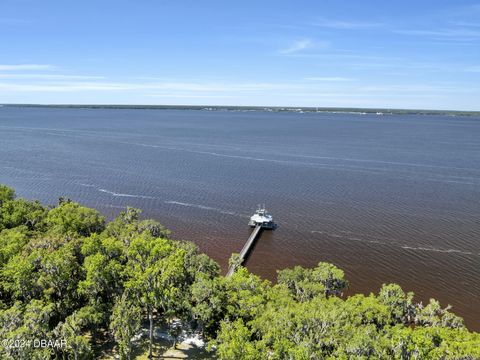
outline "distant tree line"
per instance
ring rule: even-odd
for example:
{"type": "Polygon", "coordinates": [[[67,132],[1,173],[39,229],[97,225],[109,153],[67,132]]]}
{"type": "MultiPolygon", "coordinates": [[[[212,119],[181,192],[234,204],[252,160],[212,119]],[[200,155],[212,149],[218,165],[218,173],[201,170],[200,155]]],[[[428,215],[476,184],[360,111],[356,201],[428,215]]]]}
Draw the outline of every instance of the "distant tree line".
{"type": "MultiPolygon", "coordinates": [[[[160,324],[175,324],[202,332],[213,358],[232,359],[480,359],[480,334],[467,330],[461,319],[433,299],[425,306],[414,302],[412,293],[406,293],[396,284],[383,285],[378,294],[341,296],[348,284],[342,270],[331,264],[323,263],[312,269],[298,267],[279,271],[277,284],[273,285],[241,267],[230,277],[221,276],[218,264],[200,252],[193,243],[169,239],[169,231],[156,221],[140,219],[140,210],[128,208],[108,224],[99,212],[62,198],[56,207],[46,207],[38,202],[16,198],[14,190],[0,184],[0,341],[0,359],[96,359],[104,342],[114,342],[116,351],[121,359],[131,359],[136,345],[135,339],[142,327],[147,329],[150,356],[154,354],[155,328],[160,324]],[[35,347],[30,343],[37,339],[65,339],[65,346],[35,347]]],[[[176,340],[181,329],[171,325],[170,335],[176,340]]]]}
{"type": "Polygon", "coordinates": [[[380,113],[394,115],[425,115],[448,116],[480,116],[480,111],[442,110],[408,109],[382,108],[357,108],[335,107],[318,107],[310,106],[306,107],[262,106],[215,106],[193,105],[118,105],[85,104],[81,105],[77,104],[58,104],[54,105],[36,104],[0,104],[5,107],[22,108],[46,108],[75,109],[99,109],[122,110],[128,109],[141,110],[197,110],[220,111],[248,111],[271,112],[295,112],[346,113],[375,114],[380,113]]]}

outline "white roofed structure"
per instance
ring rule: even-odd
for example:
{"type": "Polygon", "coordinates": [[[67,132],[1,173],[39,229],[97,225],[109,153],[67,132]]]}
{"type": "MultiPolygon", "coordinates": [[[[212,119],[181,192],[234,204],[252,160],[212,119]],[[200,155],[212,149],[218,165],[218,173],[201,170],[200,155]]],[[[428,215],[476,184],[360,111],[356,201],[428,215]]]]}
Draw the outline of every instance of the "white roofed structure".
{"type": "Polygon", "coordinates": [[[274,223],[272,215],[271,215],[266,211],[265,206],[259,206],[255,213],[250,218],[249,225],[252,227],[259,225],[264,229],[274,229],[276,225],[274,223]]]}

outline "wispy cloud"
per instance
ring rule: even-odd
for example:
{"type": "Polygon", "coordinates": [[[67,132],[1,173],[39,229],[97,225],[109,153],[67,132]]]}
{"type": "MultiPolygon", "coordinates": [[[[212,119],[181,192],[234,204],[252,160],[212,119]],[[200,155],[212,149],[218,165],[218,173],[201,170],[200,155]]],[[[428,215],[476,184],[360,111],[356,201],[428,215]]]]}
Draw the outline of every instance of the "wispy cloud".
{"type": "Polygon", "coordinates": [[[29,23],[30,21],[23,19],[14,18],[10,18],[0,17],[0,24],[13,25],[15,25],[29,23]]]}
{"type": "Polygon", "coordinates": [[[251,92],[290,88],[292,84],[270,83],[194,83],[181,82],[137,83],[115,82],[86,82],[80,81],[78,82],[65,82],[55,83],[47,82],[26,84],[24,83],[0,83],[0,91],[19,92],[65,92],[88,91],[140,91],[145,90],[150,91],[154,90],[163,91],[178,91],[198,93],[207,92],[251,92]]]}
{"type": "Polygon", "coordinates": [[[135,88],[126,84],[114,83],[79,82],[78,82],[65,82],[61,83],[32,83],[28,84],[20,83],[0,83],[0,91],[13,92],[66,92],[89,91],[107,91],[130,90],[134,90],[135,88]]]}
{"type": "Polygon", "coordinates": [[[49,70],[54,69],[54,66],[46,64],[0,64],[0,71],[19,71],[40,70],[49,70]]]}
{"type": "Polygon", "coordinates": [[[466,40],[464,39],[469,39],[480,38],[480,30],[469,29],[465,28],[453,28],[449,29],[434,30],[426,29],[418,29],[396,30],[393,31],[398,34],[418,36],[428,36],[442,38],[452,38],[466,40]]]}
{"type": "Polygon", "coordinates": [[[316,48],[317,49],[322,48],[326,48],[329,46],[329,42],[325,41],[314,41],[310,39],[301,39],[294,42],[294,43],[287,47],[279,50],[278,52],[281,54],[295,54],[301,52],[305,50],[316,48]]]}
{"type": "Polygon", "coordinates": [[[308,77],[304,79],[310,81],[329,82],[348,82],[356,80],[351,78],[345,77],[330,77],[326,76],[328,77],[308,77]]]}
{"type": "MultiPolygon", "coordinates": [[[[276,83],[262,82],[243,83],[229,82],[220,82],[216,83],[204,82],[193,83],[185,82],[140,82],[130,83],[126,82],[74,81],[27,83],[18,83],[0,82],[0,91],[17,92],[63,92],[96,91],[118,92],[123,91],[147,91],[148,96],[171,96],[184,95],[190,97],[205,97],[221,95],[229,96],[233,94],[248,93],[267,93],[278,91],[303,92],[320,91],[331,92],[336,90],[343,91],[346,85],[351,91],[374,92],[403,92],[407,93],[418,92],[434,93],[445,92],[459,92],[458,87],[453,84],[436,83],[432,84],[413,84],[407,85],[393,84],[389,85],[381,84],[360,85],[355,79],[344,77],[311,77],[304,79],[311,82],[280,82],[276,83]],[[323,84],[323,82],[347,82],[339,88],[332,88],[330,84],[323,84]]],[[[478,91],[478,88],[467,88],[464,92],[478,91]]]]}
{"type": "Polygon", "coordinates": [[[465,68],[465,71],[468,72],[480,73],[480,65],[476,65],[478,66],[470,66],[465,68]]]}
{"type": "Polygon", "coordinates": [[[84,80],[89,79],[105,79],[105,77],[103,76],[76,75],[72,75],[50,74],[26,74],[11,73],[7,74],[0,74],[0,79],[28,79],[51,80],[71,80],[80,79],[84,80]]]}
{"type": "Polygon", "coordinates": [[[459,87],[454,84],[439,83],[397,84],[350,82],[341,83],[343,77],[316,77],[321,80],[307,82],[301,81],[271,83],[267,82],[238,83],[234,82],[144,82],[64,81],[44,81],[16,82],[0,81],[0,94],[2,98],[13,99],[18,102],[24,102],[30,95],[41,96],[42,103],[101,103],[106,101],[112,103],[159,103],[184,104],[189,103],[202,105],[206,103],[247,105],[314,106],[335,106],[340,105],[351,106],[357,104],[364,106],[375,103],[377,107],[391,107],[395,104],[411,107],[427,107],[435,108],[439,102],[443,103],[453,97],[474,97],[480,89],[473,87],[459,87]],[[341,81],[337,83],[330,83],[326,81],[341,81]],[[76,101],[71,99],[81,99],[76,101]]]}
{"type": "Polygon", "coordinates": [[[453,94],[457,95],[460,94],[477,93],[479,89],[477,88],[460,88],[454,84],[445,84],[439,83],[437,84],[420,84],[400,85],[396,84],[386,85],[373,85],[361,86],[356,89],[361,92],[375,93],[377,97],[377,93],[394,94],[396,96],[399,94],[425,94],[429,95],[448,94],[453,94]]]}
{"type": "Polygon", "coordinates": [[[450,24],[457,26],[470,27],[476,28],[480,28],[480,22],[476,22],[458,21],[450,21],[450,24]]]}
{"type": "Polygon", "coordinates": [[[343,29],[348,30],[359,29],[363,29],[376,28],[384,26],[384,24],[379,22],[367,22],[351,21],[337,20],[325,19],[321,19],[313,23],[313,25],[320,27],[335,29],[343,29]]]}
{"type": "Polygon", "coordinates": [[[197,99],[233,99],[239,97],[234,95],[212,94],[190,94],[180,93],[172,94],[166,93],[164,94],[149,94],[145,96],[156,98],[176,98],[197,99]]]}

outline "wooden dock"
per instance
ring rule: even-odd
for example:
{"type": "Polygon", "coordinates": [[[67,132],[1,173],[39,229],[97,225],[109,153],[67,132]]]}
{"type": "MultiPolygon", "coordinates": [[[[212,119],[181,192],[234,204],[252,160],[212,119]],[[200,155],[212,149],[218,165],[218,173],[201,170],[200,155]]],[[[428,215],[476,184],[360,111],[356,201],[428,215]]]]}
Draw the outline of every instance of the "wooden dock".
{"type": "MultiPolygon", "coordinates": [[[[256,225],[247,241],[241,251],[239,255],[240,259],[240,264],[242,264],[248,255],[255,242],[259,236],[260,233],[262,229],[262,225],[256,225]]],[[[228,277],[232,275],[235,271],[237,266],[233,265],[229,269],[226,275],[228,277]]]]}

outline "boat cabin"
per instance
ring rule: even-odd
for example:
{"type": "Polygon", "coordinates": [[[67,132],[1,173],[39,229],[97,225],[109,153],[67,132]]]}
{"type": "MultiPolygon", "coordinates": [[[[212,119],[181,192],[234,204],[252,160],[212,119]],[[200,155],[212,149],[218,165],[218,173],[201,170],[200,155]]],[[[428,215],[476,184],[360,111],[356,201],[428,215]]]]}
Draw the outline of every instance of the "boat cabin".
{"type": "Polygon", "coordinates": [[[272,230],[275,229],[276,225],[273,220],[273,217],[266,210],[264,206],[263,207],[259,207],[254,214],[250,217],[249,226],[252,227],[259,225],[264,229],[268,229],[272,230]]]}

